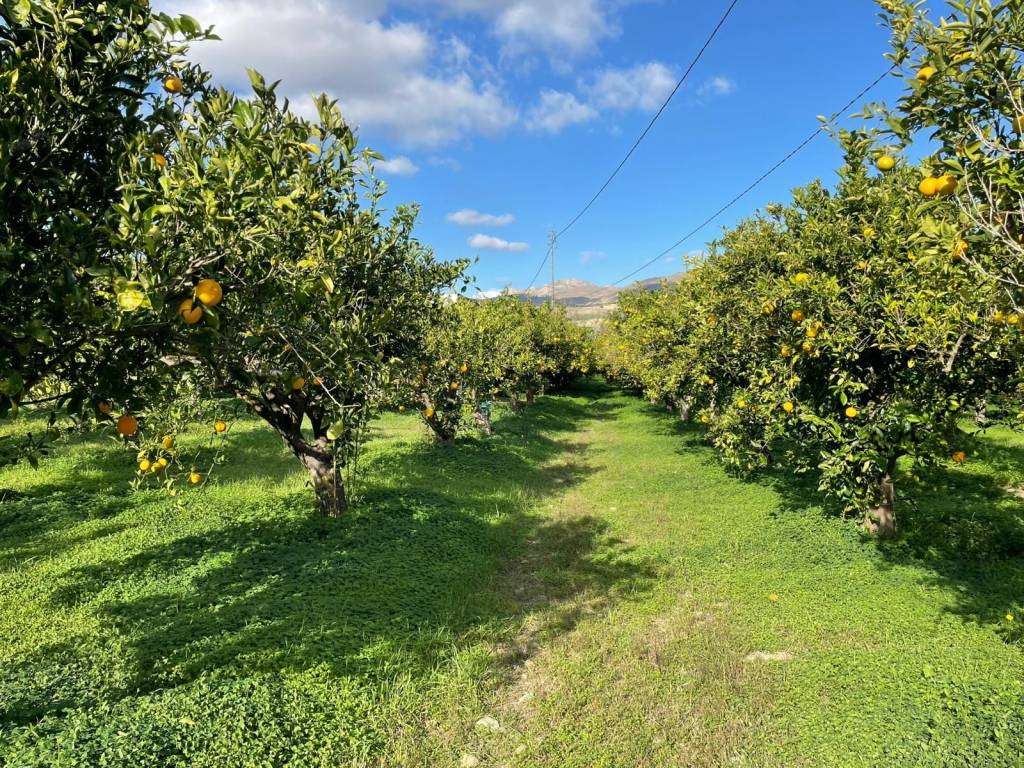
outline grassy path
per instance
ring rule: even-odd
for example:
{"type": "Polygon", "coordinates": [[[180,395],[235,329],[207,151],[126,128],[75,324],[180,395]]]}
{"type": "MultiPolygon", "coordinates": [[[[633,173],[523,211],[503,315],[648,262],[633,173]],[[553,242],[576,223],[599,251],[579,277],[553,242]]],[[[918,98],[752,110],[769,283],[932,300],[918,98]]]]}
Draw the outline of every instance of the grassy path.
{"type": "Polygon", "coordinates": [[[383,417],[365,454],[363,496],[358,512],[340,525],[311,519],[303,479],[269,433],[247,421],[231,432],[231,458],[217,486],[184,502],[156,493],[126,494],[127,457],[102,440],[77,443],[36,471],[0,469],[0,485],[23,495],[0,505],[0,764],[11,766],[558,766],[1024,766],[1024,640],[1005,614],[1024,608],[1024,502],[1008,489],[1024,483],[1024,441],[999,433],[976,447],[967,466],[940,469],[906,493],[904,538],[886,546],[862,539],[853,527],[823,513],[812,487],[782,477],[746,482],[727,476],[696,434],[653,407],[595,384],[570,396],[544,399],[525,415],[500,418],[495,437],[441,449],[427,442],[415,417],[383,417]]]}

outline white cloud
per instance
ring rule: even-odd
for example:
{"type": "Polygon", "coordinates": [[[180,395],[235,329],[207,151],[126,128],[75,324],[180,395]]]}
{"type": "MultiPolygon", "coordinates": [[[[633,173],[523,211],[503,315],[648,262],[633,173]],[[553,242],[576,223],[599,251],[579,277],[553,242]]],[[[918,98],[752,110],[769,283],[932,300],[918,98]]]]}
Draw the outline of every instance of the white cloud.
{"type": "Polygon", "coordinates": [[[615,33],[614,25],[608,20],[598,0],[519,0],[509,4],[500,14],[496,23],[496,34],[504,41],[506,55],[516,55],[531,49],[540,49],[556,61],[575,58],[592,53],[600,40],[615,33]]]}
{"type": "Polygon", "coordinates": [[[730,94],[735,90],[736,86],[735,82],[728,78],[723,76],[715,76],[703,82],[697,91],[698,96],[702,97],[708,95],[726,96],[730,94]]]}
{"type": "Polygon", "coordinates": [[[604,260],[607,256],[606,252],[594,250],[580,252],[580,262],[583,266],[591,263],[591,262],[604,260]]]}
{"type": "Polygon", "coordinates": [[[414,164],[408,157],[400,155],[390,159],[375,161],[375,168],[381,173],[398,176],[411,176],[419,173],[419,167],[414,164]]]}
{"type": "Polygon", "coordinates": [[[557,133],[566,126],[590,121],[598,116],[598,111],[590,105],[580,102],[574,94],[547,89],[541,92],[540,102],[531,110],[527,122],[528,129],[550,133],[557,133]]]}
{"type": "Polygon", "coordinates": [[[583,86],[593,104],[602,109],[655,111],[660,107],[676,85],[677,78],[667,66],[656,61],[624,69],[609,68],[600,72],[593,81],[583,86]]]}
{"type": "Polygon", "coordinates": [[[504,214],[498,215],[481,213],[472,209],[461,209],[461,210],[447,214],[447,220],[458,225],[467,227],[484,226],[489,226],[500,227],[509,225],[515,221],[515,217],[511,214],[504,214]]]}
{"type": "Polygon", "coordinates": [[[529,247],[527,243],[519,242],[510,242],[503,239],[482,234],[477,234],[468,239],[468,243],[473,249],[500,251],[505,252],[522,252],[527,251],[529,247]]]}
{"type": "Polygon", "coordinates": [[[255,66],[270,80],[283,79],[279,94],[290,97],[299,111],[311,112],[310,96],[322,92],[338,98],[343,112],[354,124],[379,129],[406,146],[438,146],[472,134],[498,135],[518,120],[515,109],[507,103],[499,81],[485,67],[476,67],[465,43],[454,37],[439,42],[425,29],[413,23],[384,21],[377,17],[388,9],[388,0],[178,0],[171,10],[190,13],[206,24],[213,24],[223,40],[195,45],[192,54],[213,72],[219,81],[241,87],[246,85],[244,67],[255,66]]]}

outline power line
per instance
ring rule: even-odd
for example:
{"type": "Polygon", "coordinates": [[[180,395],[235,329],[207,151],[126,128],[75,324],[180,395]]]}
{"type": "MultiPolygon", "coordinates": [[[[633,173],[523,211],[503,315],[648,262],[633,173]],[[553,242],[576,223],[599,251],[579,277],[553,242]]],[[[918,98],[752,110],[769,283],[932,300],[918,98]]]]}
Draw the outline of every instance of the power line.
{"type": "MultiPolygon", "coordinates": [[[[592,198],[587,203],[566,226],[556,233],[555,239],[559,238],[575,225],[586,213],[604,192],[619,173],[651,130],[676,94],[680,89],[712,43],[736,6],[739,0],[732,0],[725,12],[664,102],[622,160],[592,198]]],[[[536,274],[526,290],[530,290],[551,255],[550,249],[539,267],[536,274]]]]}
{"type": "MultiPolygon", "coordinates": [[[[616,286],[635,276],[662,258],[669,254],[679,246],[696,234],[743,198],[813,141],[826,128],[823,123],[812,133],[783,158],[727,203],[706,219],[700,224],[669,247],[625,276],[611,284],[616,286]]],[[[831,121],[844,112],[874,88],[897,67],[894,64],[832,115],[831,121]]]]}
{"type": "Polygon", "coordinates": [[[670,94],[619,164],[593,197],[567,225],[557,232],[556,238],[565,234],[590,208],[613,181],[648,134],[693,70],[716,37],[737,4],[739,0],[733,0],[725,12],[681,77],[670,94]]]}

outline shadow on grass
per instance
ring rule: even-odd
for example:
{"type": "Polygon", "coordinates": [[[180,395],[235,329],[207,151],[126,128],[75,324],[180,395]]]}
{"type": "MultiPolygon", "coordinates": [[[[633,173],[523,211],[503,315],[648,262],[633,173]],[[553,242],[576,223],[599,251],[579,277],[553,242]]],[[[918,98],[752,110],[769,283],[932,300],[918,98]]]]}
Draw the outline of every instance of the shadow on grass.
{"type": "MultiPolygon", "coordinates": [[[[652,569],[620,541],[608,536],[604,522],[590,517],[550,520],[530,511],[539,500],[572,487],[593,472],[569,437],[590,418],[614,418],[615,404],[595,400],[601,389],[589,384],[572,399],[544,398],[521,414],[498,420],[493,438],[464,440],[444,448],[425,441],[367,454],[360,505],[342,521],[315,518],[306,492],[279,496],[215,516],[190,535],[75,567],[59,577],[48,596],[55,612],[86,605],[104,628],[85,648],[76,640],[44,646],[0,680],[0,721],[23,726],[67,708],[112,703],[210,675],[297,672],[319,669],[355,679],[383,681],[398,673],[425,678],[466,645],[504,640],[525,613],[588,591],[613,599],[641,592],[651,582],[652,569]],[[507,589],[508,571],[525,552],[547,576],[540,582],[527,572],[515,581],[530,592],[527,598],[507,589]],[[117,648],[117,671],[106,669],[105,648],[117,648]]],[[[240,433],[231,451],[266,456],[277,439],[270,432],[240,433]]],[[[561,615],[558,631],[569,631],[578,618],[561,615]]],[[[32,537],[31,529],[15,529],[15,535],[32,537]]],[[[281,472],[295,471],[283,456],[281,472]]],[[[236,483],[249,472],[243,462],[236,483]]]]}
{"type": "MultiPolygon", "coordinates": [[[[972,444],[971,461],[962,468],[944,464],[931,469],[916,483],[902,473],[897,479],[897,500],[898,536],[890,541],[861,534],[861,540],[882,570],[901,565],[925,566],[930,585],[954,593],[957,599],[955,613],[968,621],[989,624],[999,620],[1012,606],[1020,606],[1024,588],[1024,497],[1007,486],[1007,476],[1019,476],[1024,466],[1024,448],[982,438],[972,444]]],[[[821,515],[838,519],[843,517],[842,504],[818,491],[818,473],[794,474],[779,466],[746,477],[746,481],[769,487],[779,496],[779,505],[772,515],[821,515]]],[[[714,451],[704,439],[701,430],[679,420],[653,404],[644,410],[658,421],[658,429],[681,440],[680,452],[703,452],[708,462],[716,461],[714,451]]],[[[1007,640],[1024,641],[1024,634],[1019,630],[1003,633],[1007,640]]],[[[847,523],[852,528],[859,522],[851,519],[847,523]]]]}

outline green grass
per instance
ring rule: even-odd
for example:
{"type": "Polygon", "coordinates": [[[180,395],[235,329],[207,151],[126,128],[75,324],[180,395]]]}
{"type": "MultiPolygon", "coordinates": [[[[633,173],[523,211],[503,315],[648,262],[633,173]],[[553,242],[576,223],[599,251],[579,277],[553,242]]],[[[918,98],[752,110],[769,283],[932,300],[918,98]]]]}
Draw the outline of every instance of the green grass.
{"type": "Polygon", "coordinates": [[[973,447],[971,461],[902,486],[902,536],[892,543],[869,540],[831,513],[807,481],[772,475],[746,481],[726,475],[696,432],[642,402],[592,382],[569,396],[545,398],[519,416],[501,415],[493,439],[466,439],[447,449],[430,443],[415,416],[381,418],[364,456],[360,506],[342,522],[314,518],[303,476],[272,434],[253,421],[231,430],[230,460],[209,489],[172,498],[155,491],[128,492],[132,458],[101,437],[68,445],[35,471],[19,467],[0,471],[0,485],[20,495],[0,504],[0,764],[7,766],[454,766],[471,754],[484,766],[1024,766],[1024,637],[1003,615],[1024,609],[1024,501],[1009,490],[1024,483],[1024,439],[996,430],[973,447]],[[474,725],[484,715],[498,720],[498,732],[474,725]]]}

